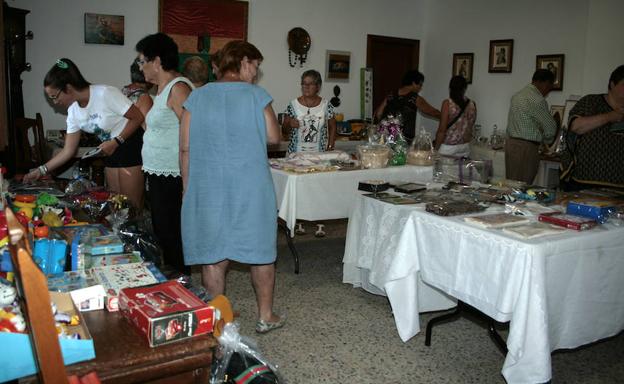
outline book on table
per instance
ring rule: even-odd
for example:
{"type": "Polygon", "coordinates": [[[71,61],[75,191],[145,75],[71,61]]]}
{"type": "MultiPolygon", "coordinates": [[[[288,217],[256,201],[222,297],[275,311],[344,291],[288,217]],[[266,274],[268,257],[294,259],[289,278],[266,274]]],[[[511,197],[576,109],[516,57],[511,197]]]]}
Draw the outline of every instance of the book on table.
{"type": "Polygon", "coordinates": [[[503,228],[502,231],[507,234],[524,239],[531,239],[548,235],[559,234],[565,231],[565,228],[560,226],[556,226],[541,222],[533,222],[528,224],[510,227],[503,228]]]}
{"type": "Polygon", "coordinates": [[[497,213],[493,214],[465,217],[464,220],[469,223],[477,225],[484,228],[500,228],[525,224],[529,223],[530,221],[528,218],[505,213],[497,213]]]}

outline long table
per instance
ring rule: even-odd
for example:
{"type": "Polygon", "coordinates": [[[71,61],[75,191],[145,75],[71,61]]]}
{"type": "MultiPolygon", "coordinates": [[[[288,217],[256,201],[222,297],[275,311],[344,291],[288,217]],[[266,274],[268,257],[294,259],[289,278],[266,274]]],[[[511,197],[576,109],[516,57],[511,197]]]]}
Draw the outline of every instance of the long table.
{"type": "Polygon", "coordinates": [[[508,352],[501,372],[509,383],[541,383],[551,380],[551,352],[557,349],[577,347],[619,333],[624,327],[624,228],[606,224],[588,231],[579,232],[570,230],[563,233],[530,240],[517,239],[497,230],[482,229],[465,223],[461,217],[441,217],[425,212],[422,206],[396,206],[359,195],[350,216],[344,260],[343,282],[362,286],[370,284],[383,289],[394,308],[412,308],[413,321],[401,320],[395,311],[395,320],[400,337],[405,341],[419,332],[418,315],[413,309],[420,307],[420,286],[412,283],[420,276],[425,284],[467,303],[500,322],[510,322],[507,342],[508,352]],[[401,285],[412,286],[412,290],[387,289],[401,285]]]}
{"type": "Polygon", "coordinates": [[[311,221],[347,218],[360,181],[375,179],[382,179],[388,181],[408,181],[425,183],[432,180],[432,166],[416,166],[406,165],[386,168],[346,171],[323,172],[302,174],[291,173],[276,169],[271,169],[277,200],[279,215],[285,221],[294,237],[295,224],[298,219],[311,221]]]}

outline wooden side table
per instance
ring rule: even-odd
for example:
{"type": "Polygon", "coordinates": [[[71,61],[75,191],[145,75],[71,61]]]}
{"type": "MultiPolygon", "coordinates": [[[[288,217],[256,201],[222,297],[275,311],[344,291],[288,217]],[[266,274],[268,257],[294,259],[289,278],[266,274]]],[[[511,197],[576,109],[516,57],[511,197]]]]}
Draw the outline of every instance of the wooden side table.
{"type": "MultiPolygon", "coordinates": [[[[213,349],[219,342],[211,335],[205,335],[153,348],[149,347],[147,340],[135,330],[118,312],[101,311],[83,312],[88,329],[94,341],[96,359],[66,366],[68,375],[75,374],[80,376],[95,370],[102,383],[128,384],[133,383],[207,383],[210,377],[210,368],[213,356],[213,349]]],[[[33,376],[19,380],[21,383],[37,383],[37,378],[33,376]]]]}

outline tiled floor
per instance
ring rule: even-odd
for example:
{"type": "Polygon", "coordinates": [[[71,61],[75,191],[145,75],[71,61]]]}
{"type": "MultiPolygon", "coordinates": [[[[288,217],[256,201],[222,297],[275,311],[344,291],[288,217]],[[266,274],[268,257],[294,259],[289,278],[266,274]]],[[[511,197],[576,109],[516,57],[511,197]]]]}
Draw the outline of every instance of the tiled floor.
{"type": "MultiPolygon", "coordinates": [[[[247,269],[236,265],[227,276],[227,294],[240,314],[241,333],[255,339],[267,358],[278,365],[289,383],[465,383],[505,383],[500,373],[504,358],[489,338],[485,326],[470,316],[434,328],[432,347],[425,347],[422,333],[405,343],[399,339],[389,305],[385,297],[376,296],[342,283],[342,257],[344,250],[345,222],[329,222],[326,239],[318,239],[309,234],[295,239],[301,256],[301,275],[294,275],[292,258],[282,238],[278,248],[278,269],[275,299],[277,310],[288,312],[288,322],[284,328],[265,335],[257,335],[253,332],[255,320],[255,301],[247,269]]],[[[558,352],[553,355],[554,383],[621,383],[624,376],[624,333],[611,339],[569,352],[558,352]]],[[[433,314],[423,314],[420,321],[422,327],[433,314]]]]}

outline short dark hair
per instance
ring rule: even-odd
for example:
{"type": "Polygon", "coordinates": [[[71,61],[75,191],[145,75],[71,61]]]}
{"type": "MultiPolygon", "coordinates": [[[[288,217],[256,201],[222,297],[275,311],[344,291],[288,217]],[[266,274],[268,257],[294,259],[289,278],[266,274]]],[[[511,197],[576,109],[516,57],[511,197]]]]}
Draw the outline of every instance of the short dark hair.
{"type": "Polygon", "coordinates": [[[263,57],[260,51],[252,44],[244,41],[235,40],[229,42],[220,50],[219,65],[219,70],[222,76],[229,71],[240,72],[241,66],[241,62],[246,56],[248,60],[257,60],[262,61],[263,57]]]}
{"type": "Polygon", "coordinates": [[[419,85],[423,83],[425,78],[423,74],[417,70],[410,70],[404,74],[401,85],[404,86],[410,85],[413,83],[419,85]]]}
{"type": "Polygon", "coordinates": [[[318,71],[314,70],[306,70],[301,76],[302,83],[305,77],[307,77],[312,78],[315,84],[316,85],[320,87],[322,86],[322,79],[321,75],[318,71]]]}
{"type": "Polygon", "coordinates": [[[48,72],[44,79],[44,87],[50,86],[62,91],[66,91],[66,86],[69,84],[77,90],[82,90],[89,87],[90,83],[83,77],[80,71],[73,61],[67,58],[60,58],[56,62],[48,72]]]}
{"type": "Polygon", "coordinates": [[[612,86],[611,85],[611,84],[616,85],[621,81],[624,79],[624,65],[620,65],[610,74],[608,89],[610,90],[612,86]]]}
{"type": "Polygon", "coordinates": [[[555,80],[555,76],[553,72],[547,69],[539,69],[534,72],[532,79],[532,82],[548,82],[552,84],[554,84],[555,80]]]}
{"type": "Polygon", "coordinates": [[[160,32],[145,37],[138,42],[135,47],[135,50],[140,53],[149,61],[153,61],[156,57],[160,58],[162,68],[167,71],[177,70],[179,63],[178,47],[174,40],[169,36],[160,32]]]}
{"type": "Polygon", "coordinates": [[[139,83],[143,84],[147,82],[146,81],[143,73],[139,67],[139,66],[136,60],[134,60],[131,65],[130,68],[130,74],[131,82],[134,83],[139,83]]]}
{"type": "Polygon", "coordinates": [[[183,75],[189,79],[193,83],[201,83],[202,85],[208,82],[210,71],[209,67],[205,60],[198,56],[191,56],[186,59],[183,64],[183,75]]]}

